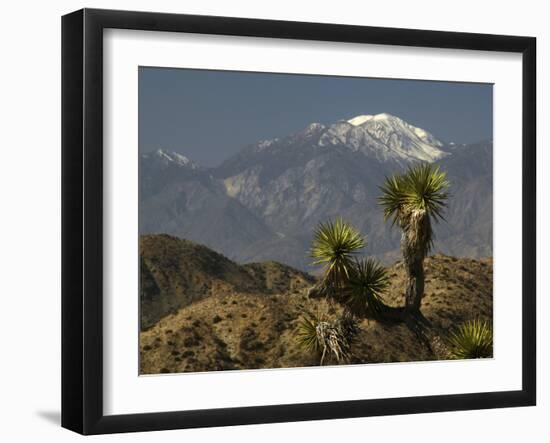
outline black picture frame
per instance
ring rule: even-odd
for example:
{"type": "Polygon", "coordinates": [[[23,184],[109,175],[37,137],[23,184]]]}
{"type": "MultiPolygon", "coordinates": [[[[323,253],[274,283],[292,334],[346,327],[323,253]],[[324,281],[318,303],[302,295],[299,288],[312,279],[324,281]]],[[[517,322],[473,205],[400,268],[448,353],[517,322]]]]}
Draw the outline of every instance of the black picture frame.
{"type": "Polygon", "coordinates": [[[62,426],[82,434],[96,434],[311,420],[525,406],[536,405],[536,90],[536,38],[524,37],[401,29],[173,14],[83,9],[64,16],[62,20],[62,426]],[[103,415],[102,273],[103,259],[103,165],[103,30],[108,28],[324,41],[509,52],[522,54],[523,73],[522,146],[523,161],[522,306],[522,390],[510,391],[314,403],[118,415],[103,415]]]}

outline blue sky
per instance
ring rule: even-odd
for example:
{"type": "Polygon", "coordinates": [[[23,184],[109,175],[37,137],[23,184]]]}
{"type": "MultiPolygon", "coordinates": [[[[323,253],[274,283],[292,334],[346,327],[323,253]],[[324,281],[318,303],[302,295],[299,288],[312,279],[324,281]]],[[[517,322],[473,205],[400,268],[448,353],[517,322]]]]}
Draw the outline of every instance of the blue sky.
{"type": "Polygon", "coordinates": [[[234,72],[142,67],[139,71],[139,152],[146,152],[162,148],[179,152],[205,166],[215,166],[244,146],[257,141],[286,135],[302,129],[311,122],[330,123],[362,114],[390,113],[397,116],[416,126],[428,130],[443,141],[459,143],[470,143],[492,138],[493,85],[482,84],[302,75],[234,72]]]}

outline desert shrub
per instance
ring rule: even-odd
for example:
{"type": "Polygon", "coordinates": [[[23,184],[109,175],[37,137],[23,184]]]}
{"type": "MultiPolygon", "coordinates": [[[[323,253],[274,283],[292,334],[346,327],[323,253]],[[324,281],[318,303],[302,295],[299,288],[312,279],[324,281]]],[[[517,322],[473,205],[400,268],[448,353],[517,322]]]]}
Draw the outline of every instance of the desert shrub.
{"type": "Polygon", "coordinates": [[[199,344],[198,340],[194,337],[188,337],[184,339],[183,343],[185,347],[191,347],[196,346],[199,344]]]}
{"type": "Polygon", "coordinates": [[[301,346],[308,351],[317,354],[320,359],[321,366],[327,358],[333,358],[336,362],[349,361],[351,354],[351,346],[359,329],[356,321],[353,316],[349,314],[345,314],[339,319],[335,321],[328,320],[325,316],[321,315],[306,314],[303,317],[298,329],[298,341],[301,346]]]}
{"type": "Polygon", "coordinates": [[[492,327],[485,321],[477,319],[465,323],[461,325],[453,331],[451,333],[448,338],[448,344],[449,350],[452,356],[459,359],[464,359],[487,358],[492,356],[493,340],[492,327]]]}
{"type": "Polygon", "coordinates": [[[240,344],[240,348],[246,351],[250,352],[255,351],[259,351],[264,349],[264,345],[259,339],[258,333],[253,328],[249,327],[245,329],[241,335],[240,344]]]}

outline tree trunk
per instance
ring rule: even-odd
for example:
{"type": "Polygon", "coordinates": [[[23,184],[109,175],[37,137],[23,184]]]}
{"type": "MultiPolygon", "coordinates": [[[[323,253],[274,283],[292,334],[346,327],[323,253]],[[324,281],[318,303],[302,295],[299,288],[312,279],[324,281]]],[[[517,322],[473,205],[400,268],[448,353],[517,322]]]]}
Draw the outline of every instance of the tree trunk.
{"type": "Polygon", "coordinates": [[[405,261],[406,276],[407,276],[405,296],[405,304],[406,310],[415,312],[419,310],[421,305],[421,301],[424,294],[424,274],[423,259],[419,259],[415,257],[413,260],[405,261]]]}
{"type": "Polygon", "coordinates": [[[423,263],[428,247],[430,226],[430,222],[429,218],[424,210],[417,210],[411,212],[406,219],[406,221],[402,227],[403,231],[401,242],[401,246],[407,278],[405,294],[405,307],[408,312],[418,312],[420,308],[422,298],[424,294],[424,270],[423,263]]]}

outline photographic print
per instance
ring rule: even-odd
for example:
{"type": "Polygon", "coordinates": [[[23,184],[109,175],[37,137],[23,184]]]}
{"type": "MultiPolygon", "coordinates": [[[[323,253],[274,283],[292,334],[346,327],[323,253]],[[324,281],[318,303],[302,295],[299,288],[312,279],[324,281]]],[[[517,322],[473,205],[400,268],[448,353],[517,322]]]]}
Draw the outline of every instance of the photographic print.
{"type": "Polygon", "coordinates": [[[140,374],[154,374],[488,358],[493,357],[493,84],[272,73],[139,67],[139,136],[140,374]]]}

